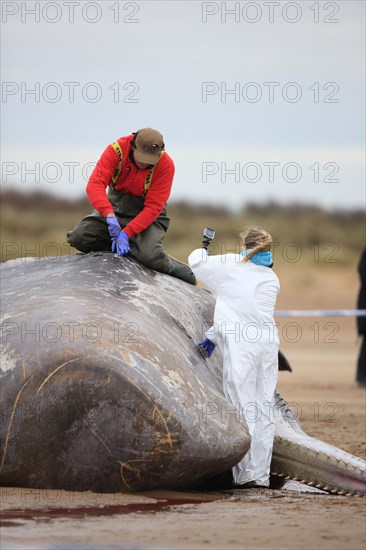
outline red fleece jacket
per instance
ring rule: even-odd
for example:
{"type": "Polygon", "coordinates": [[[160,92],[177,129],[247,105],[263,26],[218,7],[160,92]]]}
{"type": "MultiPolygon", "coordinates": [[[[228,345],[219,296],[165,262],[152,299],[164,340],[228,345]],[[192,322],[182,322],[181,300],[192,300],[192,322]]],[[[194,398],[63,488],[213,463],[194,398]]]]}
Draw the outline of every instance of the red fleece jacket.
{"type": "MultiPolygon", "coordinates": [[[[150,188],[146,194],[144,201],[144,209],[123,229],[130,237],[143,231],[159,216],[169,197],[171,190],[175,170],[173,161],[169,155],[165,152],[158,162],[152,175],[150,188]]],[[[103,153],[91,175],[86,188],[87,194],[92,205],[103,217],[114,210],[106,194],[106,190],[119,163],[118,155],[112,145],[109,145],[103,153]]],[[[152,168],[140,169],[129,159],[130,144],[133,134],[118,139],[122,152],[122,169],[114,188],[126,194],[142,196],[144,191],[144,181],[152,168]]]]}

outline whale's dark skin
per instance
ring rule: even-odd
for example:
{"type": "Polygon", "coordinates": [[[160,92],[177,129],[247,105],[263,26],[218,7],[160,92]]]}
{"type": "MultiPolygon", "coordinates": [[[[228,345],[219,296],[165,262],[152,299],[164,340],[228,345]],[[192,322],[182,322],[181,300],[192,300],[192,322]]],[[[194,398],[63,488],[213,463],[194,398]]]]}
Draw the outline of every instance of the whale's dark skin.
{"type": "Polygon", "coordinates": [[[7,485],[101,491],[142,490],[167,487],[181,489],[189,487],[201,478],[219,473],[232,466],[244,456],[250,443],[246,426],[229,410],[221,389],[219,355],[208,363],[197,351],[196,346],[212,316],[214,301],[209,294],[177,279],[148,270],[136,262],[107,252],[43,260],[7,262],[2,268],[3,364],[2,368],[1,397],[3,420],[1,429],[0,482],[7,485]]]}
{"type": "MultiPolygon", "coordinates": [[[[187,489],[225,473],[245,455],[250,444],[247,428],[234,407],[225,399],[222,389],[222,358],[217,348],[210,359],[203,359],[196,346],[212,323],[215,300],[210,293],[169,276],[149,270],[133,260],[108,253],[99,253],[57,258],[9,261],[1,266],[2,296],[2,326],[0,483],[4,485],[107,492],[149,490],[158,488],[187,489]]],[[[276,429],[272,465],[273,473],[281,478],[288,477],[334,492],[365,494],[365,462],[306,435],[281,398],[276,396],[276,429]]]]}

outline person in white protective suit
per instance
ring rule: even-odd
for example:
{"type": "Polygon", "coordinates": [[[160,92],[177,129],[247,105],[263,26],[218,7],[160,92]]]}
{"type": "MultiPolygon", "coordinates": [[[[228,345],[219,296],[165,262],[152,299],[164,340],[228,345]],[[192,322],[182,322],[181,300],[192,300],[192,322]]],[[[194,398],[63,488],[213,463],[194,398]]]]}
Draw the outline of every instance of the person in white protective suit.
{"type": "Polygon", "coordinates": [[[277,297],[280,287],[278,278],[272,270],[271,234],[256,226],[251,226],[241,233],[242,254],[228,254],[209,256],[206,248],[197,249],[189,255],[188,262],[193,272],[206,288],[217,296],[214,315],[214,324],[206,333],[207,338],[201,344],[209,358],[216,344],[223,353],[223,383],[225,396],[240,412],[247,424],[251,438],[251,447],[242,461],[233,468],[234,485],[251,487],[260,486],[268,487],[275,427],[274,418],[274,393],[277,380],[279,339],[273,316],[277,297]]]}

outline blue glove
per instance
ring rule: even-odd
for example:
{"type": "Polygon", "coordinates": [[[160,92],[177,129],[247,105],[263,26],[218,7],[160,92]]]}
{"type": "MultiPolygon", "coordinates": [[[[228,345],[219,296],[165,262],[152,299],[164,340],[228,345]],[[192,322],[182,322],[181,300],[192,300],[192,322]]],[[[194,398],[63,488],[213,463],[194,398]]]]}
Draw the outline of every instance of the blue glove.
{"type": "Polygon", "coordinates": [[[106,219],[108,226],[109,233],[112,239],[116,240],[119,236],[122,229],[121,229],[120,225],[116,216],[110,215],[106,217],[106,219]]]}
{"type": "Polygon", "coordinates": [[[209,357],[210,357],[214,350],[216,346],[212,341],[207,338],[206,339],[199,343],[198,345],[201,346],[203,353],[209,357]]]}
{"type": "Polygon", "coordinates": [[[117,239],[112,241],[112,252],[117,252],[119,256],[123,256],[127,254],[130,250],[129,240],[128,236],[124,231],[120,231],[119,235],[117,239]]]}

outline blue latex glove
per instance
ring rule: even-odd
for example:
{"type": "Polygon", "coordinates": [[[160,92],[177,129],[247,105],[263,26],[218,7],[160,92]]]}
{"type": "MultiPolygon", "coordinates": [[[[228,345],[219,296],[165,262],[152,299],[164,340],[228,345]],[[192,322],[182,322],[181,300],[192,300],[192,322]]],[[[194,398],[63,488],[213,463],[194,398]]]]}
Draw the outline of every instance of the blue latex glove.
{"type": "Polygon", "coordinates": [[[199,343],[198,345],[200,346],[207,357],[210,357],[214,350],[216,346],[212,341],[207,338],[206,339],[199,343]]]}
{"type": "Polygon", "coordinates": [[[112,252],[117,252],[119,256],[123,256],[127,254],[130,250],[129,240],[128,236],[124,231],[120,231],[118,238],[112,242],[112,252]]]}
{"type": "Polygon", "coordinates": [[[120,225],[116,216],[115,216],[110,215],[106,217],[106,219],[108,226],[109,233],[111,237],[113,240],[117,240],[120,234],[121,230],[122,230],[120,225]]]}

